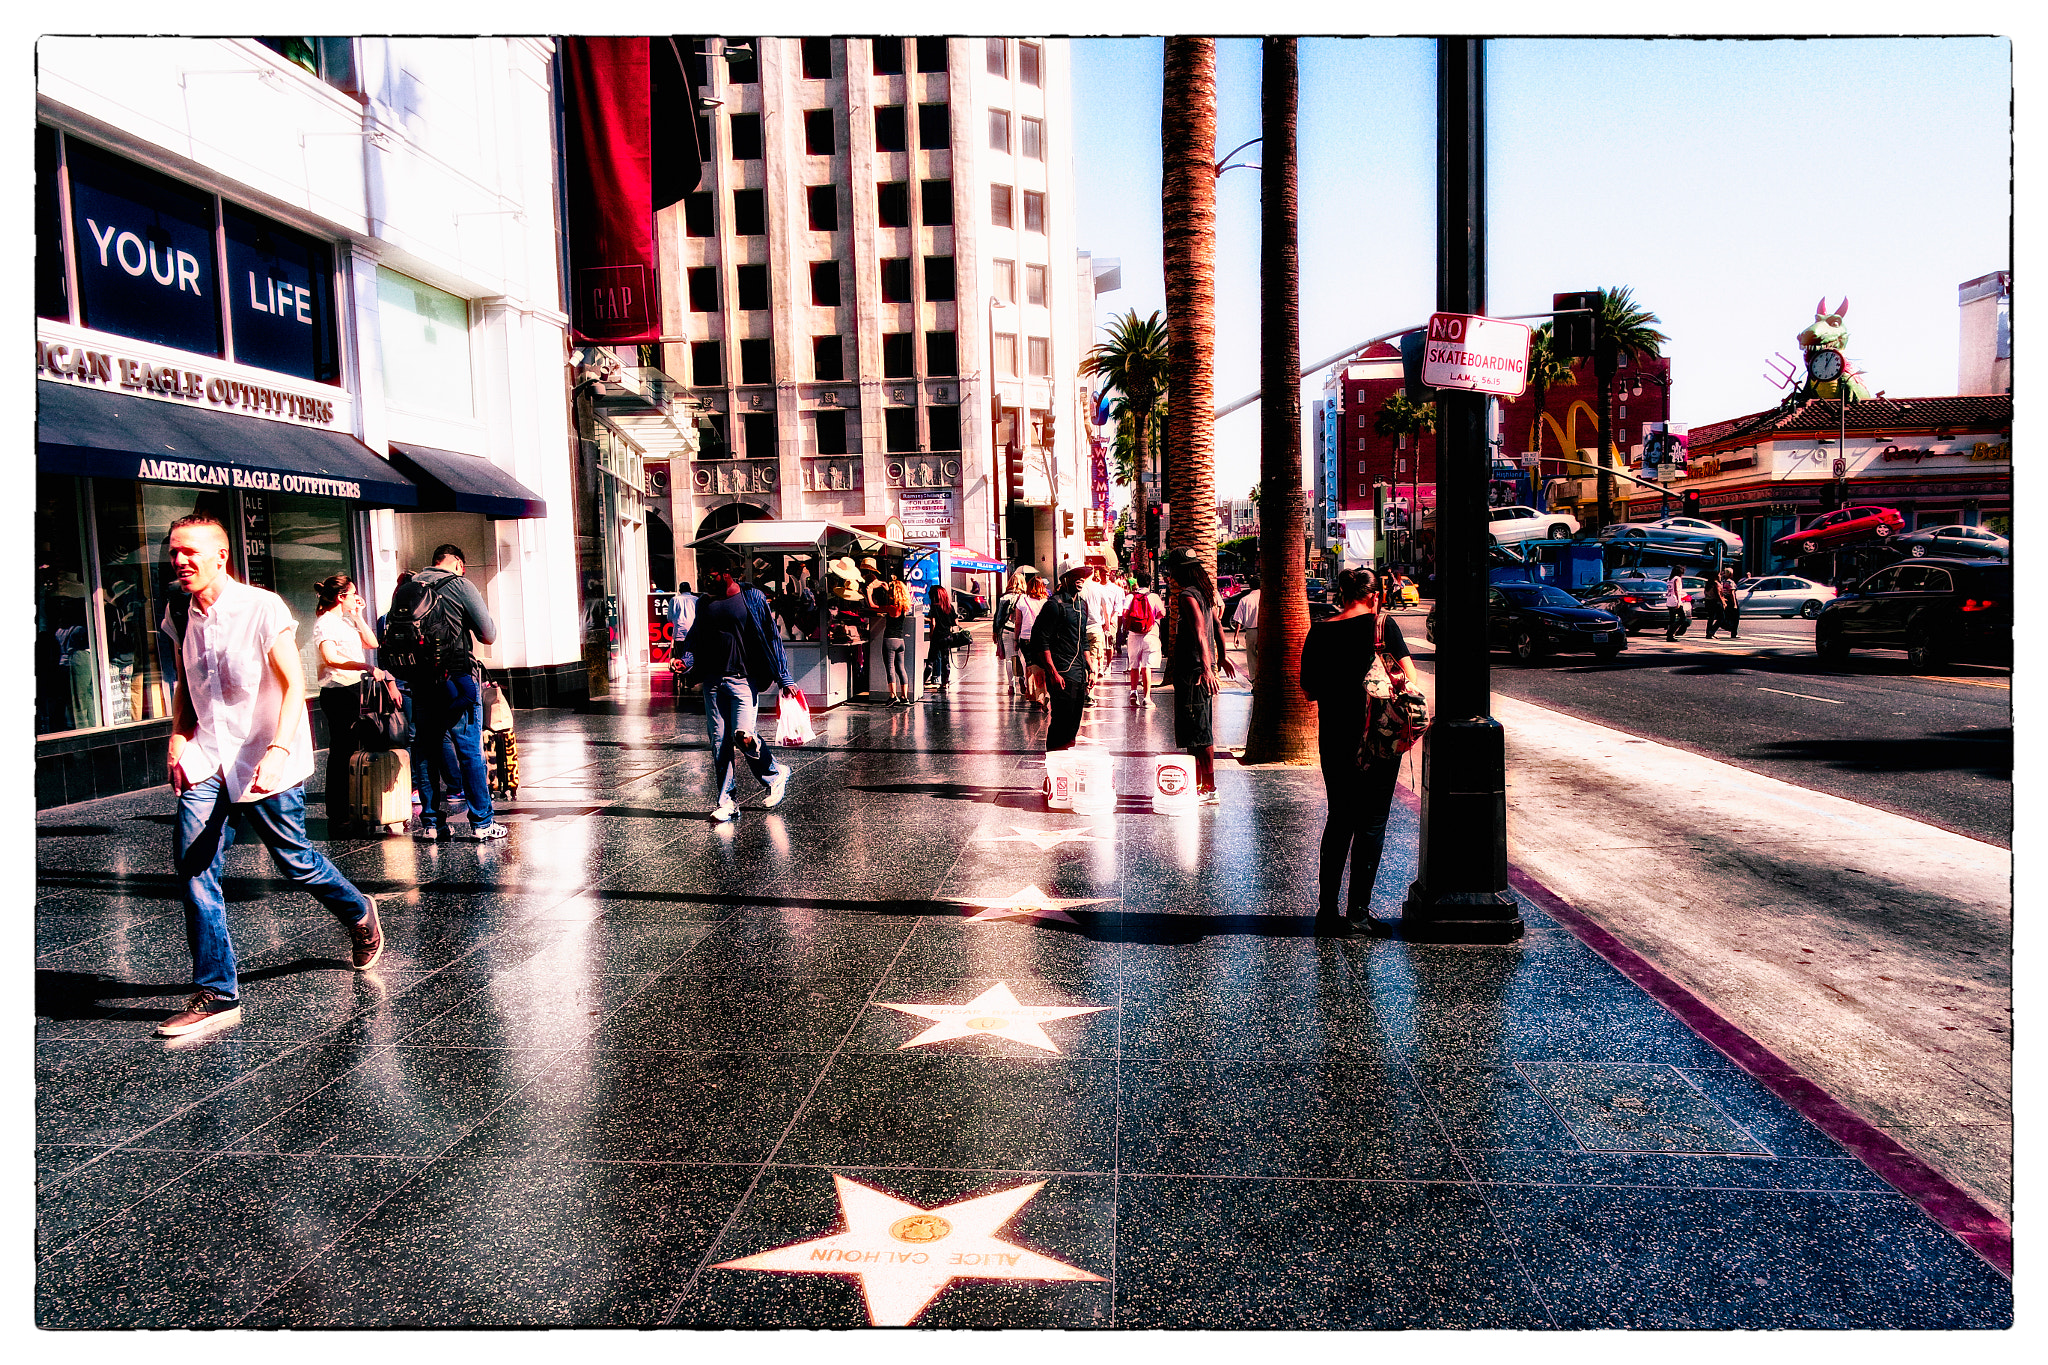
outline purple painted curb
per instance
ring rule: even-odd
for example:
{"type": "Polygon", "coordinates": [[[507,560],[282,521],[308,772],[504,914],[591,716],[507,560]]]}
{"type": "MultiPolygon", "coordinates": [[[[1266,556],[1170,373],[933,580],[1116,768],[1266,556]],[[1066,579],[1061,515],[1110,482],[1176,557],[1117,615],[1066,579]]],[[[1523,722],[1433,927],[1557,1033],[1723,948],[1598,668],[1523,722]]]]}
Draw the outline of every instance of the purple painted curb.
{"type": "MultiPolygon", "coordinates": [[[[1527,873],[1510,865],[1509,878],[1512,888],[1563,926],[1739,1067],[1838,1143],[2009,1279],[2013,1274],[2012,1229],[1973,1196],[1791,1066],[1687,988],[1527,873]]],[[[1411,809],[1419,809],[1419,795],[1404,783],[1396,792],[1411,809]]]]}

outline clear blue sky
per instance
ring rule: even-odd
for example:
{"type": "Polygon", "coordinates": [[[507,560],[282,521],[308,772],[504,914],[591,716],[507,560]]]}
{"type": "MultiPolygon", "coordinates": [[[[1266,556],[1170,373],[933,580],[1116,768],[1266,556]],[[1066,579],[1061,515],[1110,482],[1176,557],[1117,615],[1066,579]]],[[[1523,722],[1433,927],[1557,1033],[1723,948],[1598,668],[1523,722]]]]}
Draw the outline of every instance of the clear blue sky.
{"type": "MultiPolygon", "coordinates": [[[[1850,298],[1851,353],[1876,388],[1897,396],[1953,393],[1958,373],[1957,284],[2010,264],[2011,49],[2005,39],[1651,40],[1565,38],[1498,41],[1489,46],[1490,312],[1508,314],[1546,309],[1552,292],[1625,284],[1662,319],[1674,365],[1673,418],[1697,426],[1773,405],[1781,394],[1763,376],[1765,357],[1794,347],[1818,297],[1850,298]]],[[[1353,38],[1301,42],[1301,348],[1305,364],[1372,335],[1422,320],[1433,304],[1434,48],[1430,40],[1353,38]]],[[[1123,290],[1098,298],[1098,315],[1165,308],[1160,264],[1158,119],[1162,44],[1157,38],[1074,41],[1078,241],[1085,250],[1123,258],[1123,290]]],[[[1217,394],[1224,403],[1258,387],[1259,172],[1234,169],[1218,185],[1217,394]]],[[[1258,133],[1260,56],[1257,40],[1219,41],[1219,154],[1258,133]]],[[[1219,422],[1218,495],[1243,497],[1258,475],[1257,407],[1219,422]]]]}

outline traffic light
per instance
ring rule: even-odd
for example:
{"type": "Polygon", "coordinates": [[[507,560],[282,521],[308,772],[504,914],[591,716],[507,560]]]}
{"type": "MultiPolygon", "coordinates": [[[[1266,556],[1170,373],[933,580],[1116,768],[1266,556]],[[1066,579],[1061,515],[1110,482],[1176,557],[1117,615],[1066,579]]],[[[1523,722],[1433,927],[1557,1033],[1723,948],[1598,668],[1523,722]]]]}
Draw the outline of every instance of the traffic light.
{"type": "Polygon", "coordinates": [[[1383,530],[1385,526],[1388,507],[1389,485],[1380,481],[1372,486],[1375,525],[1383,530]]]}
{"type": "Polygon", "coordinates": [[[1553,308],[1558,315],[1553,318],[1553,349],[1559,357],[1576,358],[1592,357],[1594,350],[1594,333],[1593,312],[1598,306],[1599,296],[1597,292],[1561,293],[1553,295],[1553,308]]]}
{"type": "Polygon", "coordinates": [[[1063,510],[1061,514],[1062,522],[1062,536],[1071,537],[1074,533],[1074,521],[1072,512],[1063,510]]]}
{"type": "Polygon", "coordinates": [[[1055,413],[1049,410],[1043,414],[1041,425],[1041,445],[1043,449],[1050,450],[1054,447],[1056,430],[1055,425],[1055,413]]]}
{"type": "Polygon", "coordinates": [[[1024,453],[1021,445],[1013,440],[1005,449],[1004,456],[1007,499],[1012,502],[1021,501],[1025,494],[1025,470],[1024,453]]]}
{"type": "Polygon", "coordinates": [[[1412,403],[1420,403],[1426,400],[1427,391],[1422,383],[1422,370],[1426,340],[1426,333],[1420,330],[1402,334],[1399,340],[1402,358],[1405,397],[1412,403]]]}
{"type": "Polygon", "coordinates": [[[1151,504],[1146,507],[1145,522],[1145,542],[1149,550],[1155,554],[1159,550],[1161,525],[1160,510],[1158,504],[1151,504]]]}
{"type": "Polygon", "coordinates": [[[1696,518],[1700,516],[1700,494],[1696,491],[1686,491],[1683,496],[1683,515],[1696,518]]]}

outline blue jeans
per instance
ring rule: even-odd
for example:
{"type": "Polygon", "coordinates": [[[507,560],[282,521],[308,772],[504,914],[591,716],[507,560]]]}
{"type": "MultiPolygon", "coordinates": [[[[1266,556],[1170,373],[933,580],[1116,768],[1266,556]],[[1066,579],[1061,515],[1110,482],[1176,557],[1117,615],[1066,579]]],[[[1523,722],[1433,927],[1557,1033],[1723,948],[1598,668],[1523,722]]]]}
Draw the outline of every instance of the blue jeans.
{"type": "Polygon", "coordinates": [[[710,744],[714,752],[719,802],[727,800],[732,792],[736,776],[735,751],[743,755],[752,771],[763,783],[782,770],[773,755],[771,747],[759,728],[756,697],[748,683],[743,679],[727,678],[705,687],[704,691],[710,744]],[[751,734],[756,742],[754,752],[748,753],[737,746],[736,737],[741,730],[751,734]]]}
{"type": "Polygon", "coordinates": [[[349,924],[361,923],[370,912],[372,903],[322,854],[311,846],[304,829],[305,794],[302,784],[257,801],[237,805],[228,800],[218,773],[181,793],[174,842],[175,867],[184,884],[182,893],[195,985],[232,998],[238,994],[236,961],[228,930],[220,870],[236,836],[235,813],[248,822],[269,850],[280,873],[349,924]]]}
{"type": "Polygon", "coordinates": [[[413,751],[429,772],[423,787],[422,821],[429,828],[438,828],[447,820],[438,797],[459,789],[464,796],[473,830],[493,824],[494,810],[482,748],[480,693],[473,675],[464,675],[444,682],[421,684],[415,691],[416,740],[413,751]]]}

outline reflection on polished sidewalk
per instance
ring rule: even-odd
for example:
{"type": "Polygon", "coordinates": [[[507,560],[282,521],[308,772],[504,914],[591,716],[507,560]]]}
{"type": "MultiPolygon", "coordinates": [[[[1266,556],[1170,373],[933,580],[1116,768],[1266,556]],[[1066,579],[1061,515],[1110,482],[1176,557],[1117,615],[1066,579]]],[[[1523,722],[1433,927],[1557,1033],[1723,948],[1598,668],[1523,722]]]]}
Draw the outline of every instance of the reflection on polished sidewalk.
{"type": "MultiPolygon", "coordinates": [[[[783,806],[710,825],[703,716],[655,696],[587,715],[521,713],[522,789],[502,844],[331,843],[343,869],[382,898],[390,947],[374,973],[354,974],[331,918],[283,885],[254,847],[232,853],[227,894],[245,969],[245,1023],[181,1049],[148,1038],[189,974],[160,790],[42,814],[37,847],[38,1323],[44,1327],[617,1325],[1232,1328],[1992,1328],[2011,1321],[2010,1285],[1982,1260],[1531,904],[1521,944],[1483,949],[1317,939],[1311,931],[1323,789],[1313,770],[1221,768],[1222,807],[1164,816],[1129,798],[1110,816],[1047,812],[1035,794],[1043,720],[998,695],[980,655],[951,696],[908,709],[840,707],[802,750],[783,806]]],[[[1130,709],[1108,692],[1091,729],[1130,794],[1171,737],[1170,708],[1130,709]]],[[[1415,817],[1397,801],[1376,910],[1393,914],[1412,874],[1415,817]]],[[[1248,695],[1230,691],[1218,729],[1241,735],[1248,695]]]]}

